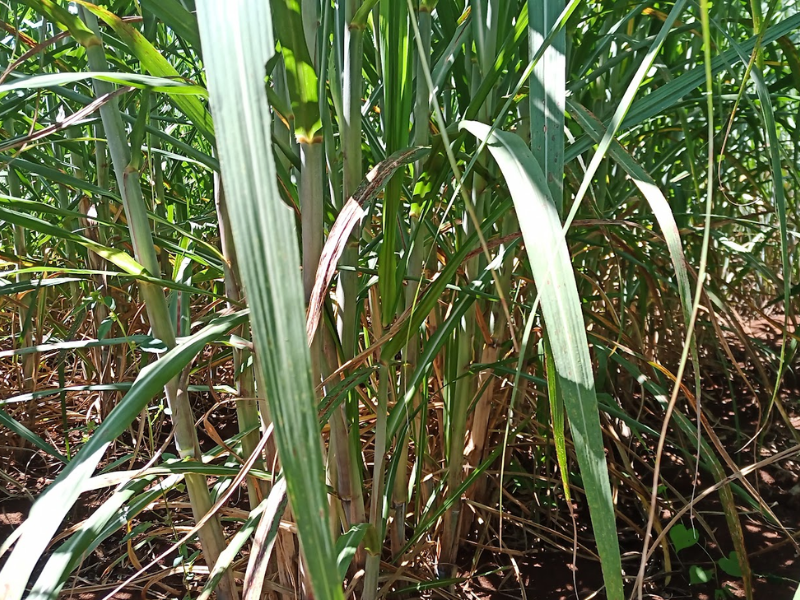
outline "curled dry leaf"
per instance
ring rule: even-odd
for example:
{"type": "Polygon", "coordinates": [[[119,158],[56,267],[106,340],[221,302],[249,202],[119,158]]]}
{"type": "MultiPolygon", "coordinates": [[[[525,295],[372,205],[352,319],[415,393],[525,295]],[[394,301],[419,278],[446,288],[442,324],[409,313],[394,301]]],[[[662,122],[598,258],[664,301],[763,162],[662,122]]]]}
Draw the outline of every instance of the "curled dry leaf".
{"type": "Polygon", "coordinates": [[[319,323],[324,298],[353,227],[361,220],[366,213],[364,208],[383,188],[395,172],[401,167],[420,159],[430,150],[426,147],[413,147],[396,152],[375,166],[368,174],[355,193],[345,204],[334,223],[321,254],[309,303],[307,318],[307,339],[310,346],[319,323]]]}

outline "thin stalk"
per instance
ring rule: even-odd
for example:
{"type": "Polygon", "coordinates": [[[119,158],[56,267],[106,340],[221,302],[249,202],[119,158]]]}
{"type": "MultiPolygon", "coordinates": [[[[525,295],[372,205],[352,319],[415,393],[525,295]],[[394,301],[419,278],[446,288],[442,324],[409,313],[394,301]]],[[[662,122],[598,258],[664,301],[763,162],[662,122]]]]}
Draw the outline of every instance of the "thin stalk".
{"type": "MultiPolygon", "coordinates": [[[[474,394],[474,378],[469,376],[467,372],[472,360],[475,324],[475,305],[470,308],[464,318],[464,326],[457,332],[456,349],[455,390],[451,397],[449,432],[449,446],[447,466],[447,488],[451,493],[458,489],[463,479],[463,470],[467,413],[474,394]]],[[[459,525],[461,510],[461,502],[458,498],[446,512],[444,517],[440,560],[440,575],[449,576],[447,572],[442,573],[442,567],[454,568],[458,549],[458,542],[460,535],[459,525]]]]}
{"type": "MultiPolygon", "coordinates": [[[[241,440],[243,457],[251,456],[259,443],[259,417],[251,353],[246,349],[233,348],[233,361],[237,395],[236,404],[237,419],[240,433],[250,430],[241,440]]],[[[220,234],[220,247],[225,259],[223,270],[226,296],[235,302],[243,300],[242,288],[239,282],[238,267],[230,221],[225,201],[224,191],[219,175],[215,173],[214,181],[215,202],[220,234]]],[[[248,477],[247,481],[248,497],[251,509],[255,508],[267,495],[266,483],[253,477],[248,477]]],[[[235,333],[244,339],[250,338],[246,329],[243,325],[235,333]]],[[[253,465],[257,468],[263,468],[263,461],[259,460],[253,465]]]]}
{"type": "MultiPolygon", "coordinates": [[[[294,119],[293,113],[287,109],[288,115],[281,115],[277,110],[273,111],[274,114],[272,132],[273,137],[277,140],[278,146],[293,148],[296,144],[291,133],[291,125],[294,119]]],[[[290,107],[291,104],[287,87],[285,66],[283,60],[279,60],[276,64],[274,70],[270,79],[273,85],[275,93],[285,107],[290,107]]],[[[283,152],[275,152],[275,160],[280,163],[283,169],[288,172],[291,167],[290,161],[283,152]]]]}
{"type": "MultiPolygon", "coordinates": [[[[412,410],[415,414],[412,430],[398,441],[397,447],[401,449],[393,493],[393,527],[391,533],[391,544],[393,556],[397,556],[405,545],[405,518],[409,494],[409,480],[407,476],[409,452],[404,451],[409,435],[414,439],[417,453],[415,470],[422,467],[423,456],[419,453],[424,444],[420,444],[421,436],[425,435],[423,421],[423,417],[418,410],[421,395],[417,389],[412,399],[412,410]]],[[[429,126],[430,114],[429,98],[430,92],[423,74],[422,61],[430,69],[430,54],[416,54],[416,81],[414,105],[414,145],[419,146],[428,145],[430,138],[429,126]]],[[[422,209],[419,205],[421,199],[415,198],[411,208],[409,217],[411,226],[411,245],[407,271],[410,281],[420,281],[425,260],[424,245],[424,229],[420,229],[421,224],[420,217],[422,209]]],[[[403,350],[403,381],[416,370],[421,340],[418,332],[414,332],[403,350]]],[[[419,35],[424,48],[431,48],[432,26],[431,7],[421,2],[418,12],[419,35]]],[[[405,288],[405,307],[413,306],[418,299],[419,285],[408,284],[405,288]]],[[[420,159],[414,166],[415,175],[418,179],[424,166],[424,159],[420,159]]]]}
{"type": "MultiPolygon", "coordinates": [[[[361,112],[363,43],[364,27],[353,23],[353,17],[361,4],[360,0],[345,0],[343,5],[345,26],[344,37],[343,118],[340,124],[342,144],[343,178],[343,202],[354,194],[362,180],[362,119],[361,112]]],[[[350,443],[347,428],[347,407],[343,402],[334,421],[344,423],[346,436],[344,446],[336,446],[337,455],[346,452],[347,467],[339,466],[339,493],[348,499],[349,519],[351,524],[364,522],[366,517],[360,470],[357,460],[358,454],[350,443]]],[[[356,327],[358,274],[353,271],[340,271],[336,292],[336,301],[338,305],[337,328],[342,349],[342,358],[345,363],[355,355],[356,345],[356,327]]],[[[356,266],[358,259],[358,236],[355,232],[348,241],[342,256],[342,264],[356,266]]],[[[359,552],[356,557],[356,565],[363,563],[363,553],[359,552]]],[[[358,435],[358,421],[357,416],[353,428],[353,437],[358,435]]],[[[351,405],[359,400],[354,392],[348,401],[351,405]]]]}
{"type": "MultiPolygon", "coordinates": [[[[470,307],[465,317],[465,324],[458,336],[457,381],[453,404],[451,408],[450,441],[447,476],[447,484],[450,491],[457,489],[462,483],[465,458],[465,437],[467,430],[468,409],[476,390],[476,379],[467,375],[467,370],[473,359],[473,352],[483,343],[475,339],[475,325],[476,311],[484,309],[480,305],[470,307]]],[[[500,7],[498,0],[480,0],[475,2],[472,32],[475,43],[476,59],[473,69],[473,93],[492,67],[496,56],[498,18],[500,7]]],[[[461,531],[461,502],[457,499],[445,514],[443,529],[443,540],[440,561],[446,565],[453,565],[456,559],[461,531]]],[[[463,235],[468,237],[483,220],[491,195],[487,182],[478,172],[474,172],[471,192],[474,211],[474,222],[470,220],[467,205],[463,218],[464,228],[463,235]]],[[[478,120],[490,123],[494,104],[495,90],[491,91],[479,109],[478,120]]],[[[477,256],[468,261],[466,268],[467,282],[477,276],[478,272],[486,263],[486,257],[477,256]]],[[[484,170],[492,172],[487,153],[482,153],[478,159],[484,170]]],[[[488,422],[473,422],[474,428],[485,429],[488,422]]],[[[478,435],[485,438],[485,432],[478,431],[478,435]]],[[[499,280],[495,275],[495,281],[499,288],[499,280]]]]}
{"type": "MultiPolygon", "coordinates": [[[[298,189],[301,211],[302,259],[304,299],[307,306],[313,288],[317,269],[323,246],[323,195],[324,149],[321,137],[316,137],[312,140],[298,139],[300,149],[301,169],[298,189]]],[[[311,342],[310,351],[314,385],[316,385],[328,374],[327,370],[323,371],[323,356],[322,333],[318,330],[311,342]]],[[[346,438],[333,443],[336,450],[346,445],[346,438]]],[[[330,436],[335,436],[341,432],[338,428],[333,428],[330,436]]],[[[331,496],[330,501],[335,501],[331,496]]]]}
{"type": "MultiPolygon", "coordinates": [[[[122,197],[136,259],[149,273],[158,274],[160,270],[138,174],[138,165],[132,163],[132,158],[120,112],[114,100],[102,106],[100,110],[118,186],[122,197]]],[[[165,391],[175,429],[175,442],[181,458],[192,458],[200,456],[193,416],[186,389],[175,378],[166,385],[165,391]]],[[[139,286],[153,333],[170,349],[177,345],[165,297],[160,288],[152,284],[141,282],[139,286]]],[[[90,67],[94,71],[107,72],[108,67],[96,17],[86,9],[81,8],[82,17],[94,34],[83,41],[90,67]]],[[[206,478],[196,474],[186,474],[185,480],[194,519],[199,522],[213,506],[206,478]]],[[[216,515],[198,532],[207,564],[215,564],[226,543],[219,520],[216,515]]],[[[218,592],[219,598],[234,600],[239,597],[231,573],[227,572],[219,584],[218,592]]],[[[108,83],[95,79],[92,84],[98,97],[109,93],[111,87],[108,83]]]]}
{"type": "MultiPolygon", "coordinates": [[[[343,201],[349,199],[356,191],[362,179],[362,120],[361,111],[363,43],[364,27],[352,23],[352,18],[360,4],[360,0],[344,0],[344,19],[347,24],[344,36],[343,118],[341,128],[343,171],[343,201]]],[[[339,308],[339,316],[337,324],[345,361],[352,357],[355,350],[356,302],[357,273],[350,271],[340,271],[336,297],[339,308]]],[[[358,258],[357,247],[357,236],[352,236],[342,256],[342,264],[354,266],[358,258]]]]}
{"type": "MultiPolygon", "coordinates": [[[[31,294],[26,294],[20,301],[18,313],[20,325],[20,330],[24,347],[33,347],[33,336],[32,319],[28,322],[31,309],[31,294]]],[[[36,366],[38,362],[37,354],[29,354],[21,356],[21,361],[23,380],[21,388],[26,391],[33,390],[35,386],[36,366]]],[[[25,231],[22,226],[13,225],[13,241],[15,255],[20,258],[19,269],[25,266],[22,261],[27,255],[27,245],[25,231]]],[[[12,165],[8,165],[7,172],[7,181],[11,196],[17,198],[21,197],[21,187],[19,177],[12,165]]],[[[36,402],[34,401],[28,404],[28,412],[29,424],[35,423],[36,402]]],[[[5,124],[5,128],[13,138],[15,123],[13,119],[9,119],[5,124]]],[[[25,281],[31,278],[29,274],[19,274],[15,277],[17,282],[25,281]]]]}
{"type": "MultiPolygon", "coordinates": [[[[57,199],[59,207],[63,209],[69,209],[69,199],[67,193],[67,188],[61,183],[57,183],[57,199]]],[[[74,244],[68,240],[64,240],[64,247],[66,251],[68,261],[71,266],[75,264],[75,260],[76,254],[74,244]]],[[[51,145],[52,152],[57,163],[63,162],[63,153],[61,145],[54,141],[51,145]]],[[[43,18],[40,27],[40,41],[43,42],[48,38],[48,21],[43,18]]],[[[53,115],[52,95],[47,95],[44,100],[45,107],[48,114],[53,115]]],[[[79,289],[77,283],[73,281],[69,283],[71,297],[75,298],[79,298],[79,289]]],[[[72,218],[65,217],[63,223],[64,227],[70,231],[74,231],[74,224],[72,218]]],[[[40,54],[40,66],[44,71],[44,54],[40,54]]]]}
{"type": "MultiPolygon", "coordinates": [[[[410,12],[399,2],[385,2],[377,5],[378,17],[375,22],[383,82],[381,117],[387,155],[407,147],[409,142],[409,122],[411,117],[412,85],[410,51],[411,32],[409,28],[410,12]]],[[[403,174],[402,171],[394,174],[385,186],[381,214],[383,238],[379,251],[378,270],[378,285],[381,297],[383,325],[388,326],[394,318],[402,297],[400,286],[404,274],[399,272],[397,252],[399,248],[403,174]]]]}
{"type": "MultiPolygon", "coordinates": [[[[96,211],[88,197],[83,197],[79,203],[78,210],[86,217],[79,219],[82,233],[87,237],[99,243],[105,243],[101,238],[101,231],[91,213],[96,211]]],[[[99,375],[99,384],[105,383],[112,370],[112,349],[106,346],[93,348],[91,352],[96,369],[99,375]]],[[[108,308],[103,298],[99,298],[93,305],[92,312],[96,336],[100,338],[100,327],[109,317],[108,308]]],[[[69,157],[75,177],[82,180],[85,176],[84,159],[82,155],[76,152],[70,152],[69,157]]],[[[97,293],[104,297],[112,294],[107,285],[107,276],[95,273],[92,278],[97,293]]],[[[101,271],[105,270],[105,260],[94,252],[86,252],[89,267],[94,270],[101,271]]],[[[113,405],[114,392],[102,392],[102,399],[103,413],[106,414],[106,408],[113,405]]],[[[74,138],[75,134],[73,129],[67,129],[67,138],[74,138]]],[[[147,415],[143,415],[143,424],[147,415]]]]}
{"type": "Polygon", "coordinates": [[[302,234],[303,262],[303,283],[305,299],[307,304],[312,291],[323,244],[323,187],[324,159],[323,146],[321,136],[311,140],[299,140],[301,167],[298,193],[300,201],[302,234]]]}
{"type": "MultiPolygon", "coordinates": [[[[164,180],[160,154],[156,152],[161,146],[161,142],[159,136],[155,134],[159,128],[159,123],[154,123],[150,126],[154,129],[148,133],[148,145],[150,149],[148,156],[150,167],[152,186],[151,194],[152,200],[151,212],[163,218],[167,218],[164,180]]],[[[168,272],[170,268],[169,253],[163,248],[161,254],[162,272],[168,272]]],[[[157,109],[157,104],[155,96],[151,96],[148,108],[154,113],[157,109]]]]}
{"type": "Polygon", "coordinates": [[[383,497],[384,477],[384,459],[387,443],[388,397],[389,385],[389,369],[387,365],[381,364],[379,374],[374,452],[373,478],[369,516],[369,521],[378,531],[379,548],[374,552],[367,555],[365,568],[363,600],[373,600],[377,599],[381,556],[380,547],[384,538],[384,501],[383,497]]]}

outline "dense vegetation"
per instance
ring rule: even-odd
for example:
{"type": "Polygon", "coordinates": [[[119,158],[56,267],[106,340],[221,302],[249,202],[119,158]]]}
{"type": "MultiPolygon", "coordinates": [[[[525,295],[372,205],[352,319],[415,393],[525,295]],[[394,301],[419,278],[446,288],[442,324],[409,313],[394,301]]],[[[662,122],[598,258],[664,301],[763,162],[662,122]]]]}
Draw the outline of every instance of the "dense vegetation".
{"type": "Polygon", "coordinates": [[[604,595],[613,600],[664,592],[683,568],[689,584],[708,583],[725,598],[724,573],[751,599],[758,573],[751,564],[743,519],[773,530],[786,548],[798,547],[782,514],[758,486],[770,468],[792,475],[798,440],[792,365],[796,362],[798,166],[800,90],[799,13],[794,2],[488,0],[148,0],[99,3],[15,0],[0,5],[0,168],[0,386],[4,494],[34,500],[26,522],[1,541],[0,597],[55,598],[63,589],[105,594],[126,586],[163,597],[319,598],[440,595],[464,598],[473,576],[499,574],[527,598],[518,559],[545,549],[567,565],[600,562],[604,595]],[[698,543],[709,553],[711,569],[680,560],[698,543]],[[774,335],[754,334],[756,322],[774,335]]]}

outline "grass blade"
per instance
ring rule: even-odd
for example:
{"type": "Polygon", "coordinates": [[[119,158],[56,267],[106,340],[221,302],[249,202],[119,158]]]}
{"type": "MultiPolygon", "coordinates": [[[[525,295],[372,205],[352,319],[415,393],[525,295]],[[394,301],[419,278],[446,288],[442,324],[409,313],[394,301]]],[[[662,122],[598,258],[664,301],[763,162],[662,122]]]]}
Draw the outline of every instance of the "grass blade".
{"type": "Polygon", "coordinates": [[[583,479],[596,541],[601,558],[608,599],[619,600],[623,599],[622,570],[608,472],[603,446],[597,400],[581,306],[568,251],[558,214],[549,192],[544,175],[523,140],[515,134],[491,130],[490,126],[481,123],[466,121],[459,126],[485,142],[504,175],[512,195],[541,302],[544,319],[550,333],[554,361],[573,436],[577,456],[583,479]]]}
{"type": "Polygon", "coordinates": [[[256,0],[244,0],[222,3],[204,0],[198,4],[198,18],[203,46],[215,50],[204,55],[218,137],[222,172],[237,254],[243,258],[240,268],[252,315],[253,336],[275,427],[275,436],[287,484],[287,489],[315,596],[321,600],[342,598],[341,584],[336,573],[333,542],[330,534],[324,473],[309,350],[306,343],[304,301],[299,269],[300,262],[293,216],[279,197],[270,140],[271,116],[264,84],[265,66],[274,52],[270,6],[256,0]]]}

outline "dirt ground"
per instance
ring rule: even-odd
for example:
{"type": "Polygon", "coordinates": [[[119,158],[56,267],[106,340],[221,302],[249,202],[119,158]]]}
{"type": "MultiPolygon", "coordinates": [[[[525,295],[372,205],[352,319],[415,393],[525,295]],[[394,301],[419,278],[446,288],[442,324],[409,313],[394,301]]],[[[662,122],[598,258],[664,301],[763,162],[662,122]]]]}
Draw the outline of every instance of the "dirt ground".
{"type": "MultiPolygon", "coordinates": [[[[498,539],[480,539],[487,549],[475,560],[480,535],[475,531],[465,542],[458,573],[465,581],[453,587],[393,596],[397,598],[441,598],[551,600],[581,600],[604,599],[600,564],[594,556],[588,514],[580,496],[574,499],[579,539],[584,546],[573,568],[571,524],[563,519],[563,498],[552,523],[544,516],[541,526],[559,528],[558,534],[566,538],[554,545],[522,532],[510,516],[527,517],[533,512],[534,495],[521,491],[503,506],[509,517],[504,526],[504,551],[497,551],[498,539]]],[[[795,540],[800,541],[800,460],[796,454],[753,473],[747,478],[779,519],[785,532],[737,495],[736,499],[753,576],[753,597],[757,600],[793,600],[800,578],[800,556],[795,540]]],[[[675,553],[671,544],[669,569],[659,549],[649,564],[643,598],[655,600],[721,600],[746,597],[741,578],[728,573],[733,545],[717,493],[697,503],[694,520],[687,515],[681,522],[684,527],[700,531],[698,542],[675,553]],[[707,580],[702,584],[691,573],[699,574],[707,580]]],[[[730,396],[728,383],[720,376],[704,377],[705,408],[716,432],[737,465],[743,467],[791,447],[800,436],[800,379],[790,370],[780,395],[789,417],[788,425],[774,415],[770,426],[756,443],[746,444],[748,436],[756,434],[762,408],[742,394],[737,405],[730,396]]],[[[80,592],[66,592],[61,597],[79,600],[99,600],[132,571],[128,559],[114,565],[116,559],[125,559],[126,549],[120,534],[111,538],[83,562],[79,575],[80,592]]],[[[630,594],[633,580],[638,570],[642,546],[641,536],[631,524],[641,528],[646,521],[641,502],[633,500],[629,490],[622,492],[617,504],[620,515],[619,536],[626,581],[626,594],[630,594]]],[[[0,542],[25,520],[31,501],[17,490],[8,486],[0,496],[0,542]]],[[[667,453],[662,475],[686,499],[713,483],[706,474],[693,486],[693,469],[667,453]]],[[[22,460],[6,454],[2,458],[14,459],[25,480],[20,482],[36,495],[53,472],[40,456],[27,452],[22,460]]],[[[114,596],[118,600],[171,597],[169,589],[180,591],[186,588],[180,576],[169,577],[145,592],[142,583],[114,596]]],[[[82,521],[103,498],[85,495],[69,516],[66,526],[82,521]]],[[[774,328],[767,323],[748,325],[749,333],[768,343],[776,343],[774,328]]],[[[642,470],[640,476],[648,487],[653,475],[642,470]]],[[[162,518],[154,514],[151,518],[155,522],[162,518]]],[[[670,519],[662,515],[662,525],[670,519]]]]}

